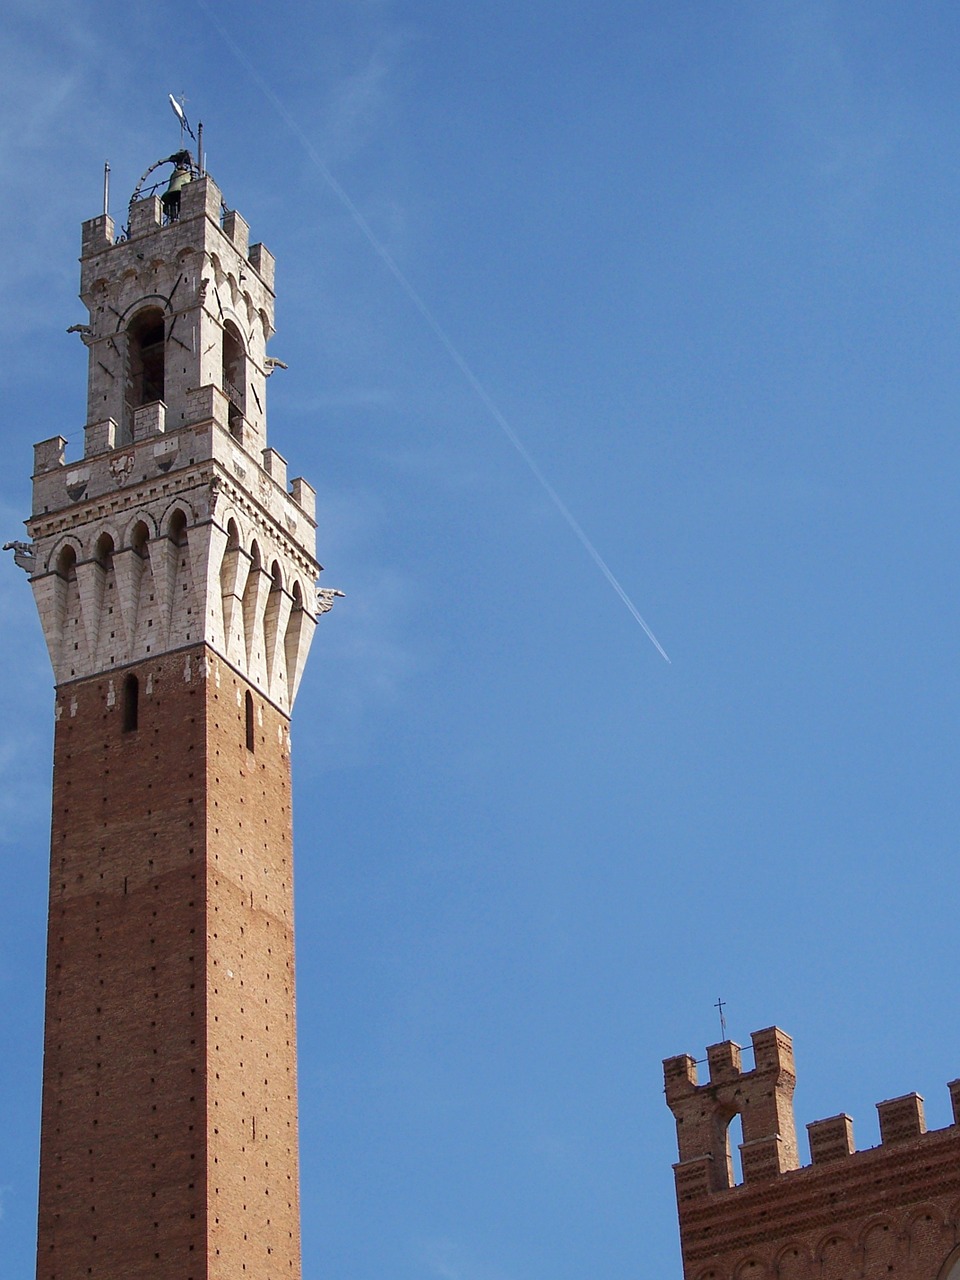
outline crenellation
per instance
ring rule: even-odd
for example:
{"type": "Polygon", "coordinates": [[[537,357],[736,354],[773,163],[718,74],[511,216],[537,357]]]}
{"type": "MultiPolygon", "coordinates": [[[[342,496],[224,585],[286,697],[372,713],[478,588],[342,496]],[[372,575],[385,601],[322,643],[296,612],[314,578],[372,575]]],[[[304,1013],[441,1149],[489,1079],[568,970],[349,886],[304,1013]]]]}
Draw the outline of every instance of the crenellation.
{"type": "Polygon", "coordinates": [[[84,429],[84,457],[89,458],[111,452],[116,448],[118,425],[114,419],[109,418],[101,422],[89,423],[84,429]]]}
{"type": "Polygon", "coordinates": [[[951,1103],[951,1107],[954,1124],[960,1125],[960,1079],[949,1082],[948,1087],[951,1103]]]}
{"type": "Polygon", "coordinates": [[[877,1104],[880,1128],[881,1143],[885,1145],[912,1140],[926,1132],[923,1099],[918,1093],[911,1093],[900,1097],[884,1101],[877,1104]]]}
{"type": "Polygon", "coordinates": [[[755,1063],[752,1071],[740,1070],[738,1047],[727,1041],[709,1051],[711,1081],[700,1086],[691,1054],[664,1060],[666,1099],[677,1120],[679,1162],[674,1166],[685,1278],[689,1279],[738,1280],[745,1275],[769,1277],[773,1280],[868,1280],[891,1271],[909,1280],[945,1275],[960,1231],[960,1080],[950,1083],[955,1122],[943,1130],[926,1131],[922,1099],[916,1092],[879,1103],[881,1145],[858,1152],[854,1148],[852,1119],[846,1113],[807,1124],[811,1163],[801,1168],[789,1149],[795,1069],[791,1039],[775,1027],[752,1035],[755,1063]],[[745,1133],[740,1152],[744,1180],[737,1186],[725,1171],[730,1168],[727,1125],[739,1113],[745,1133]],[[757,1100],[766,1113],[758,1126],[757,1100]]]}
{"type": "Polygon", "coordinates": [[[742,1053],[741,1046],[732,1041],[725,1041],[707,1047],[707,1058],[710,1083],[715,1084],[740,1076],[742,1072],[742,1053]]]}
{"type": "Polygon", "coordinates": [[[808,1123],[807,1129],[812,1164],[821,1164],[852,1154],[854,1147],[852,1118],[845,1113],[836,1116],[808,1123]]]}
{"type": "Polygon", "coordinates": [[[239,254],[248,260],[249,242],[249,226],[243,217],[235,210],[228,210],[223,213],[221,225],[224,234],[231,242],[239,254]]]}
{"type": "Polygon", "coordinates": [[[261,243],[257,243],[249,247],[248,260],[251,265],[259,274],[267,289],[273,292],[275,283],[275,259],[272,253],[261,243]]]}
{"type": "Polygon", "coordinates": [[[167,406],[161,399],[144,405],[135,410],[133,416],[133,443],[166,433],[166,422],[167,406]]]}
{"type": "Polygon", "coordinates": [[[65,437],[59,435],[42,441],[34,445],[34,476],[64,466],[65,452],[68,441],[65,437]]]}
{"type": "Polygon", "coordinates": [[[112,246],[115,242],[115,227],[114,220],[107,214],[101,214],[94,218],[84,221],[82,225],[82,257],[86,258],[103,252],[112,246]]]}
{"type": "Polygon", "coordinates": [[[302,477],[296,477],[291,481],[290,490],[291,496],[307,517],[315,526],[316,506],[316,490],[302,477]]]}
{"type": "Polygon", "coordinates": [[[154,195],[132,203],[129,210],[128,240],[132,242],[160,228],[162,223],[162,211],[159,197],[154,195]]]}

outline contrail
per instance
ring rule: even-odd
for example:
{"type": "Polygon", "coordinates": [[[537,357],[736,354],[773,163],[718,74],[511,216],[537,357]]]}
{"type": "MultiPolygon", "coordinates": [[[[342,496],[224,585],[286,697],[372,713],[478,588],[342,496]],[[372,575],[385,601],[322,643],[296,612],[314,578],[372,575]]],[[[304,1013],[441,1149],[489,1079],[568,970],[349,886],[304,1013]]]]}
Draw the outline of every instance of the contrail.
{"type": "Polygon", "coordinates": [[[382,261],[477,395],[585,550],[664,660],[671,664],[670,658],[600,553],[546,477],[536,461],[411,282],[374,232],[355,203],[324,162],[316,148],[299,124],[228,31],[224,28],[206,0],[197,0],[197,4],[205,13],[233,54],[294,135],[376,254],[382,261]]]}

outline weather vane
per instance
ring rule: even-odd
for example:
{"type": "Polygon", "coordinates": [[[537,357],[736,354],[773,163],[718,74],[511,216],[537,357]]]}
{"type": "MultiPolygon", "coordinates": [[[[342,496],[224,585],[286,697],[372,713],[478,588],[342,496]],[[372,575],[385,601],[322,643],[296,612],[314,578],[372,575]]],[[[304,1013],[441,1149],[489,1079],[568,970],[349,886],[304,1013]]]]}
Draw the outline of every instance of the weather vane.
{"type": "Polygon", "coordinates": [[[187,100],[185,94],[181,93],[179,101],[171,94],[168,95],[170,105],[180,124],[181,132],[181,145],[183,145],[185,131],[196,142],[196,136],[190,126],[185,113],[184,105],[187,100]]]}

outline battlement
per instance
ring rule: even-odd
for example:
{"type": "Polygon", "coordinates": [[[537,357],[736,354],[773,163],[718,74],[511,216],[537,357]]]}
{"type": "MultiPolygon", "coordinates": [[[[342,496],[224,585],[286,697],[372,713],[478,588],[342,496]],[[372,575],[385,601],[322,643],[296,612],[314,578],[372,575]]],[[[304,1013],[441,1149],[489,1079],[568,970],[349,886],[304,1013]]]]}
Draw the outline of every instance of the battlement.
{"type": "Polygon", "coordinates": [[[888,1267],[902,1275],[933,1278],[954,1243],[954,1225],[960,1221],[960,1079],[949,1084],[954,1124],[928,1133],[921,1096],[915,1092],[878,1103],[880,1146],[856,1151],[851,1116],[842,1114],[807,1123],[811,1164],[800,1167],[793,1109],[796,1077],[792,1041],[775,1026],[752,1034],[755,1066],[743,1069],[741,1046],[729,1040],[707,1047],[708,1081],[699,1083],[697,1062],[688,1053],[663,1060],[666,1101],[676,1120],[679,1159],[674,1166],[685,1276],[721,1280],[740,1275],[748,1258],[754,1280],[781,1275],[788,1255],[790,1277],[873,1276],[881,1254],[866,1258],[857,1224],[882,1221],[886,1250],[913,1250],[913,1260],[888,1267]],[[742,1121],[741,1185],[735,1183],[729,1133],[736,1116],[742,1121]],[[841,1243],[850,1254],[841,1270],[824,1270],[824,1249],[841,1243]],[[829,1241],[822,1235],[829,1224],[836,1229],[829,1241]]]}
{"type": "Polygon", "coordinates": [[[226,661],[286,716],[291,712],[318,615],[330,608],[335,591],[317,591],[315,490],[300,476],[288,482],[286,459],[267,444],[266,381],[280,362],[265,355],[274,320],[274,259],[262,244],[249,245],[249,226],[239,213],[224,209],[220,190],[209,176],[181,166],[164,195],[133,200],[125,233],[118,239],[106,213],[83,224],[80,297],[89,311],[89,323],[74,326],[88,352],[88,400],[82,459],[68,459],[63,434],[35,445],[32,513],[20,562],[28,569],[58,686],[124,668],[202,643],[226,661]]]}
{"type": "Polygon", "coordinates": [[[258,458],[266,447],[266,383],[279,362],[266,356],[266,347],[275,330],[275,258],[261,243],[251,245],[248,224],[236,210],[225,210],[220,189],[208,175],[185,182],[178,190],[175,217],[154,193],[131,203],[126,233],[117,239],[113,221],[105,213],[83,223],[80,296],[90,315],[87,323],[75,326],[88,350],[87,441],[97,451],[131,444],[138,436],[137,414],[144,406],[162,402],[167,431],[195,421],[197,392],[215,387],[223,397],[222,417],[238,444],[258,458]],[[112,434],[101,428],[113,422],[112,434]]]}

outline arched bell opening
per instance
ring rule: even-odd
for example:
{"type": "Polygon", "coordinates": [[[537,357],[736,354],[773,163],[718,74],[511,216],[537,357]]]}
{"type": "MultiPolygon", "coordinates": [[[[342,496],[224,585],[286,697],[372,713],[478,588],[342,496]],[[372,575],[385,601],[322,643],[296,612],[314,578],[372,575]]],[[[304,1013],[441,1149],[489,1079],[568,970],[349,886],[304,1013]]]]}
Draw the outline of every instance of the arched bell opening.
{"type": "Polygon", "coordinates": [[[227,320],[224,325],[222,347],[222,381],[223,389],[228,401],[228,424],[230,432],[238,439],[242,439],[242,428],[246,410],[246,354],[239,328],[231,321],[227,320]]]}
{"type": "Polygon", "coordinates": [[[132,432],[134,411],[144,405],[163,400],[165,387],[165,324],[164,313],[160,307],[148,307],[137,313],[127,328],[127,367],[126,400],[128,427],[132,432]]]}

